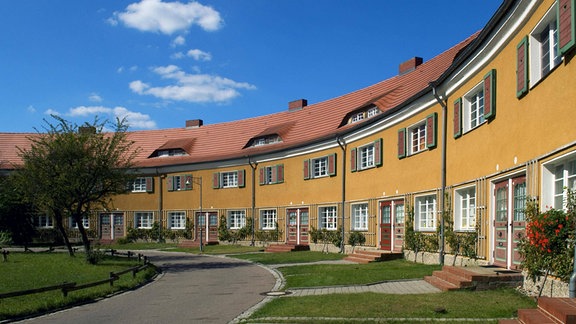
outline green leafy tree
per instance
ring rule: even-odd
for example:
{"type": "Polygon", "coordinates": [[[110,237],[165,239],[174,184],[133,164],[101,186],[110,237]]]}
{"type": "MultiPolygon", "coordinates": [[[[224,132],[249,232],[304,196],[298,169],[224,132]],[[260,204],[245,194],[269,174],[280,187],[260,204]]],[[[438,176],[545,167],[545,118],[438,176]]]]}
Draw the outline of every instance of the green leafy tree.
{"type": "Polygon", "coordinates": [[[23,203],[21,195],[15,188],[11,177],[0,176],[0,232],[9,233],[10,235],[10,243],[19,244],[26,246],[30,243],[35,232],[33,221],[33,210],[30,204],[23,203]]]}
{"type": "Polygon", "coordinates": [[[127,183],[133,179],[133,175],[127,171],[133,167],[133,160],[138,151],[127,137],[128,126],[125,121],[117,119],[116,123],[102,122],[95,118],[93,123],[80,126],[71,123],[57,116],[51,116],[57,121],[54,125],[45,120],[44,131],[28,138],[32,146],[28,149],[19,149],[19,154],[24,164],[14,174],[16,185],[23,194],[24,201],[33,205],[41,213],[45,213],[51,216],[67,247],[70,255],[75,255],[66,231],[65,222],[70,216],[78,226],[88,261],[95,262],[91,257],[92,253],[89,237],[82,223],[83,217],[88,217],[94,209],[109,208],[110,198],[114,195],[125,192],[127,183]],[[112,127],[113,131],[105,132],[105,127],[112,127]]]}

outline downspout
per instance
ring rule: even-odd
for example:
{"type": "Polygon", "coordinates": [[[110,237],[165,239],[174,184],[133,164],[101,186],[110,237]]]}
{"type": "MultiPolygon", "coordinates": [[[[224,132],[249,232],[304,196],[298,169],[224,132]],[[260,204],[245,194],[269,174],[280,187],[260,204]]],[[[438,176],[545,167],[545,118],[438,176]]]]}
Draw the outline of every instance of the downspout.
{"type": "Polygon", "coordinates": [[[441,194],[440,211],[441,215],[440,238],[439,265],[444,265],[445,243],[445,200],[446,178],[446,156],[447,140],[446,136],[447,132],[447,105],[445,100],[444,100],[438,95],[436,86],[434,82],[430,83],[432,89],[433,95],[442,108],[442,127],[441,162],[441,194]]]}
{"type": "Polygon", "coordinates": [[[256,207],[255,184],[256,170],[258,163],[256,162],[252,162],[249,156],[248,158],[248,162],[252,170],[251,179],[251,183],[252,189],[251,193],[252,197],[252,222],[251,226],[252,236],[250,246],[255,246],[255,222],[256,218],[255,211],[256,207]]]}
{"type": "MultiPolygon", "coordinates": [[[[163,175],[159,173],[158,168],[156,168],[156,174],[158,177],[158,216],[160,233],[162,233],[163,203],[163,183],[162,179],[163,175]]],[[[162,242],[162,238],[160,235],[158,240],[162,242]]]]}
{"type": "Polygon", "coordinates": [[[340,147],[342,151],[342,194],[341,192],[342,197],[341,218],[341,224],[342,228],[340,249],[340,253],[345,254],[345,204],[346,182],[346,144],[341,137],[337,137],[337,142],[340,147]]]}

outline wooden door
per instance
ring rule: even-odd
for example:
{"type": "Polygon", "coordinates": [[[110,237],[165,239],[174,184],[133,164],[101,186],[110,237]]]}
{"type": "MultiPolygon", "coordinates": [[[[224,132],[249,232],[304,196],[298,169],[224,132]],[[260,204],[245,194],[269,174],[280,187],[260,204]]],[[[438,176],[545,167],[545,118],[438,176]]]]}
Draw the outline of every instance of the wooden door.
{"type": "Polygon", "coordinates": [[[394,202],[393,215],[394,222],[393,249],[396,252],[400,252],[403,250],[403,246],[405,226],[404,224],[405,220],[405,215],[404,202],[403,200],[399,200],[394,202]]]}
{"type": "Polygon", "coordinates": [[[308,233],[309,227],[309,213],[308,208],[298,208],[294,209],[287,209],[287,230],[286,243],[293,245],[308,245],[309,243],[308,233]]]}
{"type": "Polygon", "coordinates": [[[380,249],[387,251],[392,251],[392,202],[390,201],[380,202],[380,249]]]}
{"type": "Polygon", "coordinates": [[[100,217],[100,238],[106,240],[110,240],[112,239],[111,220],[111,215],[109,214],[101,214],[100,217]]]}
{"type": "Polygon", "coordinates": [[[495,199],[494,232],[494,265],[508,268],[508,247],[509,243],[508,238],[509,233],[508,230],[508,203],[509,199],[508,190],[508,180],[495,184],[494,195],[495,199]]]}
{"type": "Polygon", "coordinates": [[[522,259],[518,249],[518,245],[521,237],[524,237],[526,228],[525,210],[526,206],[526,177],[519,177],[512,180],[513,209],[512,232],[512,263],[511,267],[515,269],[519,269],[522,259]]]}
{"type": "Polygon", "coordinates": [[[195,234],[196,240],[200,240],[201,235],[204,243],[214,242],[218,242],[218,219],[217,212],[196,212],[196,219],[195,234]]]}
{"type": "Polygon", "coordinates": [[[113,214],[112,219],[113,217],[113,239],[117,239],[125,236],[124,225],[124,215],[122,214],[113,214]]]}

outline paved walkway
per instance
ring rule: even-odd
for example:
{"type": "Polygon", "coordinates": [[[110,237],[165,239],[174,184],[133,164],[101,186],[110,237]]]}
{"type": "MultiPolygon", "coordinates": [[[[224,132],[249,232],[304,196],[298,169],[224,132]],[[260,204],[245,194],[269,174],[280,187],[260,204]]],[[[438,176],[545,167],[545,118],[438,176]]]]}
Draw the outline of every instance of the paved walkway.
{"type": "Polygon", "coordinates": [[[295,297],[316,295],[331,294],[367,293],[366,292],[389,294],[420,294],[437,293],[441,291],[424,280],[418,279],[416,280],[404,280],[388,281],[376,284],[344,286],[311,288],[301,289],[293,289],[287,290],[290,296],[295,296],[295,297]]]}

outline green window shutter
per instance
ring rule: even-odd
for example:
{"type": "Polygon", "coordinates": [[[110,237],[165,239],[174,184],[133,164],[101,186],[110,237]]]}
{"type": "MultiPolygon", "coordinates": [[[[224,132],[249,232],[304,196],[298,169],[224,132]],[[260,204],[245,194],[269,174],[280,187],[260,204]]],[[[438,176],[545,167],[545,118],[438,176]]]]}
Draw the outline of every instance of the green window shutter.
{"type": "Polygon", "coordinates": [[[575,0],[558,0],[557,13],[558,47],[562,55],[566,53],[575,47],[576,41],[576,15],[575,0]]]}
{"type": "Polygon", "coordinates": [[[383,141],[382,138],[378,138],[380,139],[375,140],[373,146],[374,144],[374,161],[376,166],[378,167],[382,166],[383,162],[383,152],[382,145],[383,141]]]}
{"type": "Polygon", "coordinates": [[[220,174],[219,172],[215,172],[213,175],[213,188],[215,189],[219,189],[220,187],[220,174]]]}
{"type": "Polygon", "coordinates": [[[459,138],[462,134],[462,98],[458,98],[458,99],[454,101],[454,107],[453,124],[453,128],[454,138],[459,138]]]}
{"type": "Polygon", "coordinates": [[[174,176],[168,176],[167,179],[167,191],[174,191],[174,176]]]}
{"type": "Polygon", "coordinates": [[[244,188],[245,186],[245,170],[239,170],[238,172],[237,170],[238,187],[240,188],[244,188]]]}
{"type": "Polygon", "coordinates": [[[483,80],[484,96],[484,115],[485,119],[487,119],[495,117],[496,111],[496,71],[497,70],[493,69],[487,73],[483,80]]]}
{"type": "Polygon", "coordinates": [[[329,176],[335,176],[336,174],[336,154],[330,154],[332,155],[328,155],[328,172],[329,176]]]}
{"type": "Polygon", "coordinates": [[[528,71],[529,67],[528,63],[528,38],[526,35],[522,40],[517,46],[517,59],[516,76],[517,82],[516,95],[518,99],[528,92],[528,85],[529,81],[528,76],[528,71]]]}
{"type": "Polygon", "coordinates": [[[145,181],[146,185],[146,192],[153,192],[154,188],[153,189],[154,179],[153,177],[146,177],[145,181]]]}
{"type": "Polygon", "coordinates": [[[357,148],[352,148],[350,153],[350,160],[351,172],[356,172],[357,170],[357,148]]]}
{"type": "Polygon", "coordinates": [[[276,165],[274,169],[276,170],[276,183],[283,183],[284,181],[284,165],[282,164],[278,164],[280,165],[276,165]]]}
{"type": "Polygon", "coordinates": [[[266,184],[266,175],[265,177],[266,171],[266,167],[261,167],[259,170],[259,184],[262,185],[266,184]]]}
{"type": "Polygon", "coordinates": [[[433,113],[429,115],[428,115],[426,119],[426,146],[430,149],[436,147],[437,143],[437,113],[433,113]]]}
{"type": "Polygon", "coordinates": [[[193,189],[193,185],[192,176],[193,175],[187,174],[182,178],[184,178],[183,189],[186,190],[191,190],[193,189]]]}
{"type": "Polygon", "coordinates": [[[305,159],[303,163],[303,172],[304,180],[306,180],[310,179],[310,161],[309,159],[305,159]]]}
{"type": "Polygon", "coordinates": [[[400,128],[398,132],[398,158],[401,159],[406,157],[406,128],[400,128]]]}

